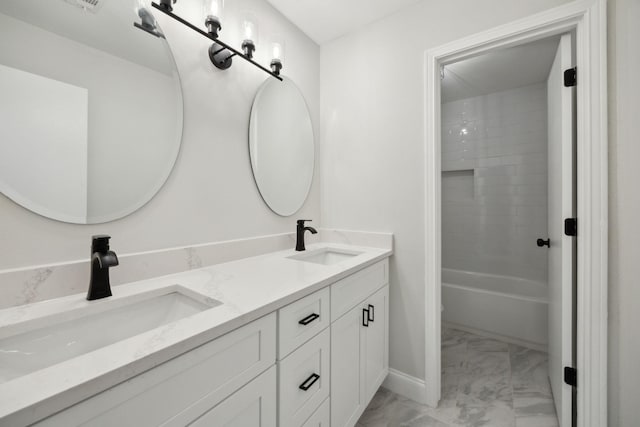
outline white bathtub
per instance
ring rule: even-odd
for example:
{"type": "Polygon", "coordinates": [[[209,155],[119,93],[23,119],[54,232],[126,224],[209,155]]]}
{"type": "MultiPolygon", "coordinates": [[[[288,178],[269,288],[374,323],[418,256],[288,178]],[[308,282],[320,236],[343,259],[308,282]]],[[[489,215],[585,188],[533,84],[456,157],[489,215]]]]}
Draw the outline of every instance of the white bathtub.
{"type": "Polygon", "coordinates": [[[473,332],[483,332],[488,335],[536,348],[546,348],[548,331],[548,289],[547,284],[526,279],[448,269],[442,268],[442,301],[444,306],[443,321],[454,327],[458,326],[473,332]]]}

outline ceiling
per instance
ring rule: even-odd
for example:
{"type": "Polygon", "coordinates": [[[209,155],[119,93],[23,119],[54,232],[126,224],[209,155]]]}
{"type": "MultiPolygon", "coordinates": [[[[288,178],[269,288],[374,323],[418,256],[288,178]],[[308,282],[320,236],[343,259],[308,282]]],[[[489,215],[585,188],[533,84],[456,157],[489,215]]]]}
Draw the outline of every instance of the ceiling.
{"type": "Polygon", "coordinates": [[[441,97],[443,103],[525,86],[546,81],[555,56],[560,36],[549,38],[519,46],[494,51],[490,53],[444,66],[444,77],[441,88],[441,97]]]}
{"type": "Polygon", "coordinates": [[[44,30],[154,70],[170,76],[176,71],[166,41],[134,27],[133,22],[141,22],[136,12],[137,0],[103,0],[98,2],[98,7],[95,12],[83,10],[76,5],[74,0],[49,0],[45,3],[41,0],[0,0],[0,13],[17,19],[44,30]]]}
{"type": "Polygon", "coordinates": [[[344,35],[356,29],[390,15],[407,6],[416,3],[421,0],[284,0],[266,0],[270,3],[319,45],[344,35]]]}

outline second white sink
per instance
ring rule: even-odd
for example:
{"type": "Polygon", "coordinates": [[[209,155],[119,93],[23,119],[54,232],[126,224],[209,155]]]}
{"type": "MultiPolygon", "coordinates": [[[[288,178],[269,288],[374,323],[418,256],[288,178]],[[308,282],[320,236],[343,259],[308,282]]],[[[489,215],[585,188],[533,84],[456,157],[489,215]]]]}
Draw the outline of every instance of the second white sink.
{"type": "Polygon", "coordinates": [[[222,304],[179,286],[172,286],[158,290],[117,299],[98,300],[81,309],[43,317],[23,325],[17,325],[22,331],[0,338],[0,383],[22,376],[90,352],[222,304]]]}
{"type": "Polygon", "coordinates": [[[296,260],[308,262],[325,265],[330,265],[353,258],[358,255],[362,254],[362,252],[333,248],[323,248],[306,252],[288,257],[288,258],[296,260]]]}

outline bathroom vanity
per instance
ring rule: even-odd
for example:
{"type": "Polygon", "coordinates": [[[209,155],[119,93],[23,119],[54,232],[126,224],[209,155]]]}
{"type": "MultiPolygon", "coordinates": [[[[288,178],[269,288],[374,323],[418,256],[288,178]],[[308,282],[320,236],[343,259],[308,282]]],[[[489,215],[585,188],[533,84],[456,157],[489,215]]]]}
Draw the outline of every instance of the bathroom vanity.
{"type": "Polygon", "coordinates": [[[282,251],[116,287],[113,298],[87,302],[82,294],[0,311],[0,425],[70,426],[74,425],[199,426],[354,426],[388,372],[388,259],[392,250],[336,244],[313,244],[304,252],[282,251]]]}

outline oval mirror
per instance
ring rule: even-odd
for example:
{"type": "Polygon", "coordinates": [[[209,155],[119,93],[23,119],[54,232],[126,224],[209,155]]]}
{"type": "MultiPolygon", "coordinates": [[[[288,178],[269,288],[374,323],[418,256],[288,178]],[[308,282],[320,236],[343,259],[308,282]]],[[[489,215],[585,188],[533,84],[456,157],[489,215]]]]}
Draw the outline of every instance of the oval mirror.
{"type": "Polygon", "coordinates": [[[70,223],[87,224],[106,222],[128,215],[147,203],[160,189],[170,174],[178,154],[182,132],[183,111],[181,86],[173,56],[161,30],[147,7],[135,0],[1,0],[0,5],[0,94],[0,191],[15,202],[43,216],[70,223]]]}
{"type": "Polygon", "coordinates": [[[271,210],[282,216],[291,216],[301,208],[309,192],[312,182],[314,166],[314,139],[311,119],[304,97],[293,81],[283,76],[283,82],[270,78],[261,86],[255,98],[251,112],[249,138],[251,165],[257,186],[262,197],[271,210]]]}

